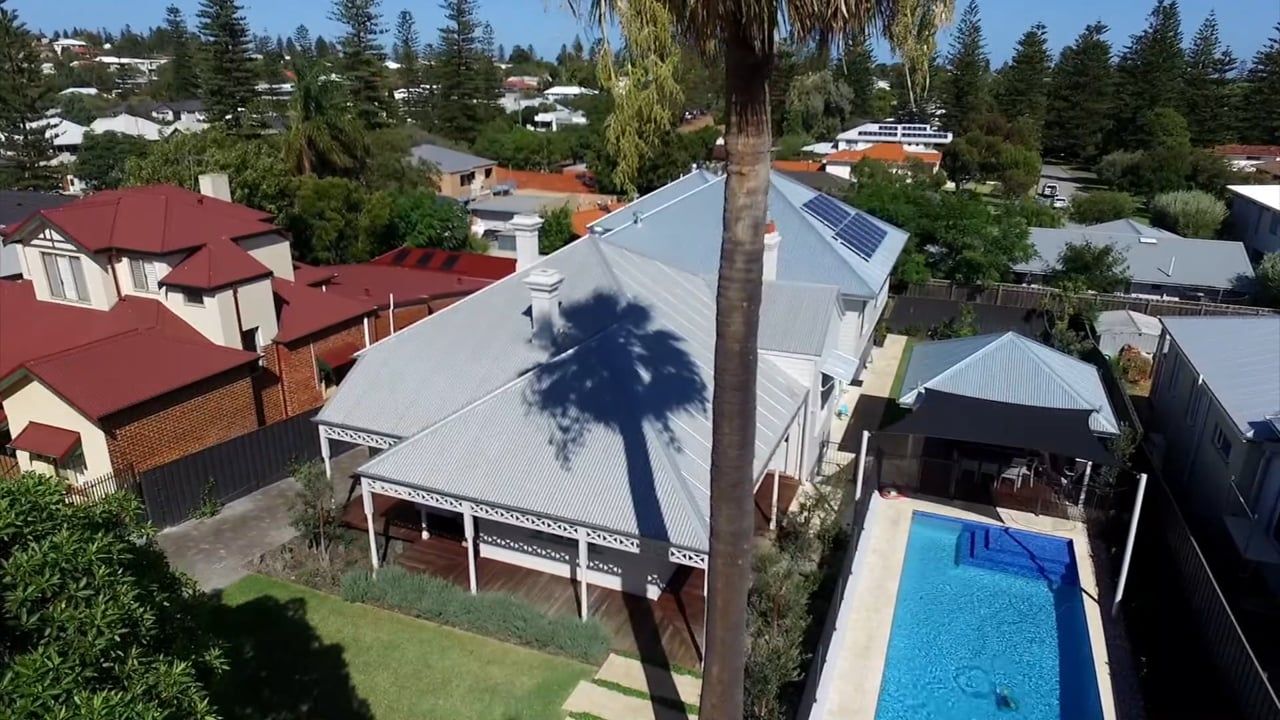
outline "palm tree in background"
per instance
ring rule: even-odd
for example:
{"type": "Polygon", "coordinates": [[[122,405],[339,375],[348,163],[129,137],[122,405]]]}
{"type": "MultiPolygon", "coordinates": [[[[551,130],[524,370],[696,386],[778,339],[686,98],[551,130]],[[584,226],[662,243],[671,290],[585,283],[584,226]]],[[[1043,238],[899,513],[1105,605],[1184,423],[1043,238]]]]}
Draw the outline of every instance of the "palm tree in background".
{"type": "Polygon", "coordinates": [[[801,42],[829,42],[886,26],[895,0],[569,0],[574,11],[589,18],[607,38],[609,21],[620,18],[624,36],[653,30],[653,26],[627,27],[639,18],[669,19],[672,30],[707,56],[723,60],[725,71],[725,146],[727,157],[722,244],[717,295],[711,459],[711,521],[705,659],[701,717],[711,720],[741,720],[744,716],[747,601],[751,580],[758,317],[761,299],[763,242],[769,181],[771,129],[768,83],[780,34],[801,42]],[[664,13],[645,12],[645,4],[664,13]]]}
{"type": "Polygon", "coordinates": [[[369,152],[367,136],[352,111],[350,101],[341,82],[330,78],[323,77],[318,64],[302,62],[295,65],[296,80],[294,92],[288,107],[288,124],[283,143],[284,161],[298,175],[324,175],[339,171],[350,171],[362,166],[369,152]]]}

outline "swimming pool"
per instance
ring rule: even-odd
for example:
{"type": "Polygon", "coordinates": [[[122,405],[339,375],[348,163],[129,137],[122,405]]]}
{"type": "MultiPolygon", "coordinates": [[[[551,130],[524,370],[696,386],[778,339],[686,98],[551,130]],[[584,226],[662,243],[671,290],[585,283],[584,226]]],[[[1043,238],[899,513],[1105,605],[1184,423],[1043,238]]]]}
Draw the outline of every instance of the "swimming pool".
{"type": "Polygon", "coordinates": [[[1103,715],[1073,549],[1070,540],[988,524],[915,512],[912,519],[876,713],[876,720],[1101,720],[1103,715]]]}

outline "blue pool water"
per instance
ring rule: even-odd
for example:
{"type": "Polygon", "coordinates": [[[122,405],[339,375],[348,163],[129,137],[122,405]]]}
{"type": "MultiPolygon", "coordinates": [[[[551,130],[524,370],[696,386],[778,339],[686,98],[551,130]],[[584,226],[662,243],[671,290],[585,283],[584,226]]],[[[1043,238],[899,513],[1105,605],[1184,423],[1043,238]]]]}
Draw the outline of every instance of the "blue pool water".
{"type": "Polygon", "coordinates": [[[912,520],[876,714],[877,720],[1101,720],[1102,712],[1077,570],[1070,541],[1045,535],[916,512],[912,520]]]}

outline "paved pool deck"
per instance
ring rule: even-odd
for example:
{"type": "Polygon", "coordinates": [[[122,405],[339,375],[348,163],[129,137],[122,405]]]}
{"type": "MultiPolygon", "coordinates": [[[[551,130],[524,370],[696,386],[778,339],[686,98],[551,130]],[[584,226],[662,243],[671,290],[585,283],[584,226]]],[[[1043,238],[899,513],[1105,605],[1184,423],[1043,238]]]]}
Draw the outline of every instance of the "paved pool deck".
{"type": "Polygon", "coordinates": [[[1081,523],[1022,512],[968,504],[905,498],[890,500],[872,496],[863,533],[841,602],[840,616],[832,635],[829,659],[824,667],[811,720],[874,720],[886,658],[911,520],[915,510],[1041,532],[1073,540],[1088,626],[1105,720],[1116,720],[1117,716],[1097,581],[1086,528],[1081,523]]]}

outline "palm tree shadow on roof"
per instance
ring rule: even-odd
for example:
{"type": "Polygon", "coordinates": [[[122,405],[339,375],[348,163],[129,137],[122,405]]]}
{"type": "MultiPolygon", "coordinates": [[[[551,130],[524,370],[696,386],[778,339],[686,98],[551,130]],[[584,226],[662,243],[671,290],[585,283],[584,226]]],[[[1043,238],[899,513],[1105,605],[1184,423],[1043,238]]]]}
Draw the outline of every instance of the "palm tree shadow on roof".
{"type": "MultiPolygon", "coordinates": [[[[681,452],[672,416],[683,413],[708,414],[709,389],[682,336],[656,323],[651,310],[646,306],[614,294],[596,293],[582,300],[561,306],[562,327],[556,341],[559,353],[531,369],[532,376],[524,398],[531,412],[543,413],[553,421],[549,443],[563,469],[571,467],[594,433],[616,432],[623,445],[630,500],[641,537],[664,544],[671,539],[655,479],[652,457],[660,457],[665,450],[650,447],[651,442],[666,444],[671,453],[681,452]]],[[[653,604],[638,597],[623,596],[638,651],[646,666],[646,679],[653,697],[672,697],[675,691],[653,604]]],[[[622,565],[623,586],[642,592],[647,582],[646,569],[622,565]]],[[[580,499],[589,503],[592,499],[584,492],[580,499]]],[[[705,532],[705,519],[696,519],[705,532]]]]}

